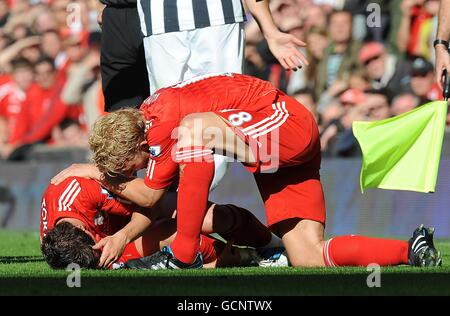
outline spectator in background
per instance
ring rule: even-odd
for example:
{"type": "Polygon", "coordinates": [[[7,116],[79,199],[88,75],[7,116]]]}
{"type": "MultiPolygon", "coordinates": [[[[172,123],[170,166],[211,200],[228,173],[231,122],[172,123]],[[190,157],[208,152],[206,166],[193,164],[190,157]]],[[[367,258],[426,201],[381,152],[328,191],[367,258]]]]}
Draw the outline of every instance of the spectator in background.
{"type": "Polygon", "coordinates": [[[57,30],[58,28],[58,24],[55,16],[53,12],[48,9],[43,9],[40,13],[36,18],[32,26],[33,30],[38,34],[43,34],[50,31],[57,30]]]}
{"type": "MultiPolygon", "coordinates": [[[[39,45],[40,40],[39,36],[31,36],[33,37],[28,37],[18,41],[14,42],[6,48],[0,52],[0,72],[7,73],[12,72],[11,61],[20,57],[25,58],[21,55],[23,55],[23,51],[29,47],[35,47],[39,45]]],[[[26,59],[31,62],[28,58],[26,59]]]]}
{"type": "Polygon", "coordinates": [[[4,27],[7,22],[10,15],[9,12],[8,3],[7,5],[7,0],[0,0],[0,29],[4,27]]]}
{"type": "Polygon", "coordinates": [[[84,31],[83,32],[71,34],[68,34],[63,41],[63,46],[67,56],[66,57],[65,63],[61,66],[60,71],[62,77],[67,78],[67,73],[72,65],[80,62],[87,55],[89,51],[88,47],[88,43],[89,33],[84,31]]]}
{"type": "Polygon", "coordinates": [[[89,44],[90,50],[87,56],[81,61],[72,65],[68,72],[68,77],[61,96],[63,102],[70,106],[82,104],[87,126],[90,129],[97,118],[104,113],[104,101],[102,91],[100,71],[100,33],[95,32],[90,34],[89,39],[89,44]]]}
{"type": "Polygon", "coordinates": [[[410,72],[410,67],[408,63],[400,59],[396,56],[392,54],[388,54],[382,44],[377,42],[371,42],[365,44],[359,52],[359,61],[363,66],[370,81],[371,87],[374,89],[388,89],[387,93],[392,94],[404,92],[409,90],[410,72]]]}
{"type": "Polygon", "coordinates": [[[410,92],[405,92],[407,93],[400,94],[394,97],[394,98],[392,102],[391,111],[394,116],[396,116],[412,110],[420,105],[421,101],[419,97],[410,92]]]}
{"type": "Polygon", "coordinates": [[[358,69],[350,74],[349,80],[348,82],[349,88],[353,89],[357,89],[361,91],[370,90],[371,88],[370,80],[368,76],[366,71],[363,69],[358,69]]]}
{"type": "Polygon", "coordinates": [[[36,63],[35,68],[36,83],[30,89],[27,97],[28,109],[27,123],[30,128],[22,142],[26,144],[31,144],[39,142],[46,142],[50,141],[52,128],[57,125],[66,118],[70,117],[76,120],[79,120],[80,110],[79,106],[70,107],[61,100],[61,95],[65,82],[58,75],[52,59],[47,57],[43,57],[36,63]]]}
{"type": "Polygon", "coordinates": [[[302,8],[301,12],[303,20],[306,35],[310,32],[312,28],[325,29],[327,28],[327,15],[324,9],[320,6],[310,5],[304,9],[301,5],[300,7],[302,8]]]}
{"type": "Polygon", "coordinates": [[[391,116],[391,112],[387,95],[385,90],[368,90],[362,96],[359,92],[342,99],[347,104],[344,109],[344,113],[338,118],[329,123],[321,134],[322,149],[325,156],[331,156],[346,157],[360,155],[360,150],[357,141],[354,136],[352,130],[352,123],[357,120],[360,121],[376,121],[385,119],[391,116]]]}
{"type": "Polygon", "coordinates": [[[405,53],[409,56],[422,56],[430,61],[434,61],[432,46],[432,43],[437,30],[438,24],[437,13],[438,15],[440,0],[403,0],[401,4],[402,16],[400,26],[398,30],[397,43],[398,50],[402,53],[405,53]]]}
{"type": "MultiPolygon", "coordinates": [[[[67,118],[73,120],[84,129],[84,121],[80,104],[66,104],[61,98],[71,66],[76,66],[86,59],[89,50],[95,55],[96,50],[92,47],[88,47],[88,31],[92,24],[93,15],[89,8],[95,8],[98,1],[59,0],[34,2],[27,0],[6,1],[0,0],[0,84],[1,104],[0,114],[3,128],[6,123],[9,131],[3,134],[0,155],[14,159],[24,158],[31,147],[38,143],[47,144],[52,142],[52,130],[67,118]],[[35,70],[34,82],[28,83],[28,87],[24,93],[17,93],[18,89],[13,89],[17,77],[23,83],[23,73],[28,73],[32,79],[35,70]],[[79,4],[81,24],[69,19],[68,4],[79,4]],[[17,61],[18,57],[22,59],[26,58],[27,67],[22,67],[17,61]],[[22,102],[11,102],[14,95],[22,95],[22,102]],[[9,144],[3,144],[7,134],[9,144]]],[[[92,58],[92,68],[96,73],[99,65],[99,59],[92,58]]]]}
{"type": "Polygon", "coordinates": [[[392,114],[390,108],[389,96],[386,90],[371,90],[365,92],[367,98],[366,102],[361,105],[358,110],[365,116],[367,117],[369,121],[376,121],[383,120],[389,118],[392,114]]]}
{"type": "Polygon", "coordinates": [[[359,67],[358,62],[358,52],[361,46],[360,42],[352,40],[352,14],[347,11],[333,11],[329,18],[329,26],[330,44],[325,51],[323,57],[318,66],[317,81],[315,92],[317,97],[321,96],[336,80],[340,80],[347,81],[350,73],[359,67]]]}
{"type": "Polygon", "coordinates": [[[1,35],[1,30],[0,32],[0,51],[3,51],[6,47],[10,45],[10,40],[6,35],[2,34],[1,35]]]}
{"type": "Polygon", "coordinates": [[[411,88],[414,94],[420,98],[420,105],[431,101],[438,100],[442,100],[442,91],[439,87],[438,83],[435,80],[434,69],[433,65],[422,57],[419,57],[413,60],[411,70],[411,88]]]}
{"type": "Polygon", "coordinates": [[[53,16],[48,18],[49,20],[53,20],[56,25],[56,29],[60,31],[63,36],[67,36],[69,32],[70,33],[76,33],[81,30],[72,30],[75,32],[71,32],[70,27],[67,22],[68,14],[67,8],[70,3],[75,3],[70,0],[53,0],[50,5],[50,10],[53,16]]]}
{"type": "Polygon", "coordinates": [[[20,142],[22,142],[27,130],[27,126],[23,119],[26,109],[26,95],[33,81],[33,69],[31,64],[26,60],[22,58],[12,61],[12,76],[10,80],[0,86],[0,115],[6,123],[9,129],[8,133],[7,144],[1,148],[0,156],[6,159],[20,142]]]}
{"type": "Polygon", "coordinates": [[[41,36],[40,47],[42,54],[51,58],[55,61],[55,65],[58,70],[65,62],[66,55],[63,51],[62,42],[60,35],[56,30],[48,30],[43,32],[41,36]]]}
{"type": "Polygon", "coordinates": [[[31,64],[35,64],[40,58],[42,55],[40,48],[40,44],[38,43],[34,43],[23,48],[20,54],[20,56],[28,60],[31,64]]]}
{"type": "Polygon", "coordinates": [[[70,119],[66,119],[52,129],[52,141],[49,145],[53,148],[77,148],[88,149],[88,136],[86,132],[77,120],[70,119]]]}

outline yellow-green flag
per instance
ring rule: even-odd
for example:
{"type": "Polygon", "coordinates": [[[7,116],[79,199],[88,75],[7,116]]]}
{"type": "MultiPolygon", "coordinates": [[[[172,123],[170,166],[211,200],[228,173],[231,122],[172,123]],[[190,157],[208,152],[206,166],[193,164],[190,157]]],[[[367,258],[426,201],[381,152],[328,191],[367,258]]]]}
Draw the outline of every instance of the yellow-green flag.
{"type": "Polygon", "coordinates": [[[436,101],[424,105],[401,115],[381,121],[371,122],[353,122],[353,132],[360,145],[363,155],[363,161],[360,178],[360,183],[362,192],[367,188],[376,188],[396,190],[408,190],[422,192],[434,192],[436,184],[448,106],[446,101],[436,101]]]}

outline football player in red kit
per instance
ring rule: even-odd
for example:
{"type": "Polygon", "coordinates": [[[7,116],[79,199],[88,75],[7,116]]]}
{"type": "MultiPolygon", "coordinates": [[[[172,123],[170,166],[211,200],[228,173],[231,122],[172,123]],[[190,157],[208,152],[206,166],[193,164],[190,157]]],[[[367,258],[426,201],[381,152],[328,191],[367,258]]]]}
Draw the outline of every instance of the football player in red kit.
{"type": "MultiPolygon", "coordinates": [[[[50,185],[42,197],[40,224],[41,248],[45,259],[52,268],[64,268],[70,263],[76,263],[85,268],[97,268],[100,262],[100,251],[92,247],[104,238],[114,234],[123,228],[131,221],[132,213],[142,210],[132,203],[116,197],[106,190],[93,180],[75,177],[70,177],[58,185],[50,185]]],[[[160,249],[160,243],[165,246],[173,232],[170,228],[170,224],[157,217],[154,211],[152,220],[157,222],[158,229],[149,230],[144,236],[126,245],[121,257],[115,262],[120,265],[131,259],[140,258],[145,255],[149,255],[160,249]]],[[[203,235],[202,255],[210,262],[216,260],[213,240],[203,235]]],[[[144,218],[144,212],[140,215],[144,218]]],[[[142,221],[151,221],[142,219],[142,221]]]]}
{"type": "Polygon", "coordinates": [[[319,132],[313,116],[304,106],[266,82],[249,76],[228,73],[198,77],[158,91],[143,103],[140,110],[121,110],[103,117],[96,122],[90,141],[95,165],[76,165],[62,172],[52,180],[56,182],[73,173],[106,182],[103,174],[122,174],[130,177],[135,171],[148,165],[145,180],[131,178],[116,192],[138,204],[150,207],[159,201],[175,178],[179,177],[177,212],[177,235],[171,244],[153,256],[129,262],[131,267],[162,269],[172,266],[179,268],[192,268],[201,265],[199,253],[201,227],[207,210],[208,193],[214,171],[213,154],[222,154],[242,162],[254,176],[266,208],[267,224],[274,233],[282,238],[292,265],[304,267],[337,266],[365,266],[373,262],[383,266],[403,264],[422,266],[438,265],[441,261],[440,253],[433,246],[433,231],[422,226],[415,230],[409,242],[350,235],[324,240],[325,205],[319,172],[321,160],[319,132]]]}
{"type": "MultiPolygon", "coordinates": [[[[129,260],[143,257],[154,253],[170,243],[174,238],[176,230],[176,224],[173,218],[175,208],[172,202],[174,198],[169,196],[150,212],[144,210],[131,202],[119,198],[100,186],[96,181],[90,179],[75,177],[70,177],[58,185],[49,185],[43,196],[41,206],[40,226],[41,248],[45,259],[52,268],[64,268],[71,263],[76,263],[85,268],[109,267],[111,263],[116,263],[115,267],[120,267],[129,260]],[[128,239],[122,245],[121,254],[110,258],[100,255],[100,248],[111,235],[117,234],[128,229],[130,222],[134,228],[132,240],[128,239]],[[139,226],[133,226],[133,221],[139,222],[139,226]]],[[[225,238],[236,240],[243,245],[247,242],[242,240],[240,230],[254,228],[260,234],[270,235],[269,231],[249,212],[231,205],[220,205],[210,204],[210,212],[206,219],[202,230],[212,234],[211,214],[215,213],[216,217],[225,218],[225,222],[213,227],[221,232],[225,238]],[[233,222],[227,219],[236,217],[237,212],[241,215],[239,222],[233,222]]],[[[266,266],[271,264],[270,258],[262,258],[254,251],[245,248],[225,251],[225,245],[220,242],[202,234],[200,252],[208,267],[255,264],[266,266]]]]}

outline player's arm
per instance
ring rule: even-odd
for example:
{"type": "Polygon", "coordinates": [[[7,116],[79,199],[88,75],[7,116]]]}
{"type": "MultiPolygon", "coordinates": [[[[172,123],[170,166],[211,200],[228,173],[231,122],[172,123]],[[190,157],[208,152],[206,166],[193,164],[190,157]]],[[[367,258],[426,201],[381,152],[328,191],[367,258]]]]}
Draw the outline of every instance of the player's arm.
{"type": "Polygon", "coordinates": [[[264,36],[268,43],[270,50],[280,63],[286,70],[292,69],[295,70],[302,67],[302,62],[307,65],[309,64],[307,60],[297,48],[306,46],[306,44],[291,34],[281,32],[275,24],[269,8],[269,1],[265,0],[260,1],[250,0],[245,0],[248,8],[250,12],[257,22],[264,36]]]}
{"type": "Polygon", "coordinates": [[[112,184],[103,177],[102,176],[101,184],[114,193],[142,207],[147,208],[153,208],[160,200],[165,193],[167,188],[155,189],[148,187],[145,183],[143,179],[139,178],[134,178],[130,180],[125,181],[119,184],[112,184]]]}
{"type": "Polygon", "coordinates": [[[135,178],[124,181],[119,184],[113,183],[106,178],[94,164],[73,164],[59,173],[51,180],[52,184],[57,185],[69,177],[74,176],[93,179],[102,184],[105,188],[118,195],[142,207],[151,208],[159,201],[166,191],[165,188],[161,189],[152,189],[145,184],[143,179],[135,178]]]}

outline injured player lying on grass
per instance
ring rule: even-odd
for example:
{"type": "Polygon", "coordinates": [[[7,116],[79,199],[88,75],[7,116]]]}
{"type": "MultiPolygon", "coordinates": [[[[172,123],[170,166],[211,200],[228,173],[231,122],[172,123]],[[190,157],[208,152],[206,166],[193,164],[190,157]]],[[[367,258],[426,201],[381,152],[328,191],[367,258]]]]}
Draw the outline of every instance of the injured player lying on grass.
{"type": "MultiPolygon", "coordinates": [[[[127,261],[150,255],[169,245],[176,235],[176,222],[175,216],[176,193],[170,193],[150,212],[112,194],[94,180],[74,177],[70,177],[60,184],[49,186],[42,197],[40,222],[41,248],[45,259],[52,269],[66,268],[70,263],[75,263],[84,268],[122,268],[127,261]],[[101,250],[109,238],[118,241],[117,243],[108,243],[108,249],[101,250]],[[116,248],[111,256],[111,247],[116,248]],[[132,226],[137,220],[138,226],[132,226]],[[128,231],[131,226],[134,231],[128,231]]],[[[281,253],[285,250],[280,247],[263,248],[233,247],[231,240],[243,245],[261,246],[261,240],[271,238],[271,233],[247,210],[230,205],[217,205],[210,203],[209,211],[203,224],[200,248],[200,252],[206,268],[233,266],[287,266],[287,257],[281,253]],[[207,235],[213,232],[220,233],[222,237],[230,241],[226,244],[207,235]],[[249,230],[254,232],[249,239],[245,240],[249,230]]]]}
{"type": "Polygon", "coordinates": [[[52,179],[56,184],[70,175],[75,175],[92,178],[110,187],[106,175],[120,174],[131,178],[114,192],[142,206],[151,207],[157,203],[178,176],[179,180],[177,210],[177,235],[170,245],[155,255],[127,262],[127,266],[153,269],[182,268],[194,268],[202,265],[199,251],[201,227],[206,214],[209,190],[214,174],[213,154],[221,154],[237,159],[253,174],[265,206],[267,223],[270,229],[281,238],[292,266],[305,267],[366,266],[375,262],[382,266],[408,264],[414,266],[435,266],[441,264],[441,254],[433,245],[433,230],[421,226],[413,232],[413,237],[408,241],[385,239],[351,235],[334,237],[325,241],[326,208],[320,177],[321,151],[319,132],[313,116],[304,106],[267,82],[249,76],[226,73],[200,77],[169,87],[160,89],[142,104],[140,108],[116,111],[100,118],[95,125],[89,141],[95,165],[73,165],[52,179]],[[133,172],[148,166],[144,179],[132,178],[133,172]]]}

